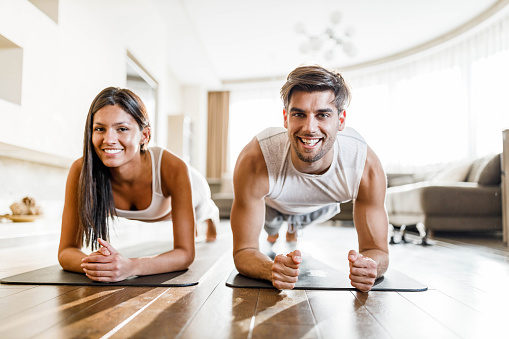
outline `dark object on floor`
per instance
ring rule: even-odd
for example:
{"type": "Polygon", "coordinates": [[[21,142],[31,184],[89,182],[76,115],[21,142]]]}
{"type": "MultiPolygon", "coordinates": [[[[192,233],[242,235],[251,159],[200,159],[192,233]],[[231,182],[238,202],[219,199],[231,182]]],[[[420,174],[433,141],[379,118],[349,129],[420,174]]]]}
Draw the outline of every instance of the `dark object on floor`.
{"type": "Polygon", "coordinates": [[[433,241],[428,239],[428,235],[425,228],[423,224],[419,223],[413,227],[418,231],[419,235],[419,240],[409,241],[406,239],[407,231],[408,227],[406,225],[402,225],[399,230],[399,232],[395,232],[393,225],[389,224],[389,233],[390,239],[389,244],[393,245],[401,243],[412,243],[417,245],[428,246],[434,245],[436,243],[433,241]]]}
{"type": "MultiPolygon", "coordinates": [[[[58,265],[51,266],[1,279],[1,283],[6,284],[12,284],[61,285],[100,286],[131,286],[168,287],[179,287],[197,285],[199,281],[221,256],[227,253],[231,255],[229,244],[224,239],[211,243],[196,243],[196,258],[192,265],[186,270],[174,272],[130,278],[123,281],[108,283],[96,282],[91,280],[83,274],[65,271],[58,265]]],[[[147,255],[151,255],[165,252],[173,248],[172,243],[158,244],[151,243],[125,249],[121,252],[130,257],[137,257],[147,255]]]]}
{"type": "MultiPolygon", "coordinates": [[[[351,286],[348,273],[339,271],[308,255],[303,254],[303,261],[300,269],[301,273],[294,289],[307,290],[342,290],[353,291],[358,290],[351,286]]],[[[426,291],[427,287],[402,273],[395,270],[389,269],[385,276],[376,281],[372,291],[384,291],[411,292],[426,291]]],[[[233,270],[225,284],[230,287],[249,288],[274,288],[270,281],[250,278],[239,274],[237,270],[233,270]]]]}

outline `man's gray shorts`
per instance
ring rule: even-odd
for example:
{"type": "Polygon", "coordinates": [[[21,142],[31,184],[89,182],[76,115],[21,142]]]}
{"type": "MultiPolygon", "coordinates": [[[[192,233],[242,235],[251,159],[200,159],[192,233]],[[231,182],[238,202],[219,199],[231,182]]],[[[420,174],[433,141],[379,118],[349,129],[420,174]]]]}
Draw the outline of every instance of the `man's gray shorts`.
{"type": "Polygon", "coordinates": [[[273,235],[277,234],[284,221],[287,221],[289,233],[293,233],[297,230],[314,223],[320,223],[328,220],[340,212],[340,206],[339,202],[334,204],[326,205],[318,210],[308,214],[298,215],[291,215],[282,213],[265,204],[266,213],[265,211],[265,222],[264,229],[269,235],[273,235]]]}

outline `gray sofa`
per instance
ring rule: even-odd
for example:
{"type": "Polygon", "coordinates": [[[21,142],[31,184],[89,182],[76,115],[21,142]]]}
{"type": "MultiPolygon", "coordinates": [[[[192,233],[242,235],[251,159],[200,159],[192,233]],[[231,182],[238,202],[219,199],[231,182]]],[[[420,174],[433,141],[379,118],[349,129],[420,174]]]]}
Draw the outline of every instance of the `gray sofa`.
{"type": "Polygon", "coordinates": [[[421,181],[387,188],[386,205],[389,217],[389,222],[394,226],[413,225],[424,226],[428,233],[436,231],[496,231],[502,229],[501,165],[501,155],[497,154],[472,161],[450,165],[440,171],[423,176],[421,181]]]}

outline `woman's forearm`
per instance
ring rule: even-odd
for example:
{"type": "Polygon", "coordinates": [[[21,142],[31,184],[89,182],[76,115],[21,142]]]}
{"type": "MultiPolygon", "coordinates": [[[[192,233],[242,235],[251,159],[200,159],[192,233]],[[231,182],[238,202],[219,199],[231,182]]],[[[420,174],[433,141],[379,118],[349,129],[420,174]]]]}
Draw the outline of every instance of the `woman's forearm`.
{"type": "Polygon", "coordinates": [[[133,275],[147,275],[171,272],[183,270],[190,266],[194,259],[194,254],[187,250],[179,248],[157,255],[149,257],[131,258],[134,264],[133,275]]]}
{"type": "Polygon", "coordinates": [[[62,250],[59,252],[58,257],[59,262],[63,269],[66,270],[76,272],[83,273],[83,270],[81,266],[82,260],[86,255],[84,252],[77,248],[70,247],[62,250]]]}

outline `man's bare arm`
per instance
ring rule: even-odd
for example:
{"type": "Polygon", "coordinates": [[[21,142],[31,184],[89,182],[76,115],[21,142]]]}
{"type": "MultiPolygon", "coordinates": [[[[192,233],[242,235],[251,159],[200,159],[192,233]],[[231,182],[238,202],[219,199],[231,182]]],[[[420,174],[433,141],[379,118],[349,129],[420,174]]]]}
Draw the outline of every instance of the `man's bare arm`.
{"type": "MultiPolygon", "coordinates": [[[[374,284],[374,279],[383,276],[387,269],[389,264],[388,247],[388,219],[385,207],[386,179],[386,175],[378,158],[374,152],[368,146],[368,151],[365,168],[360,184],[358,196],[354,203],[354,222],[358,235],[359,247],[359,251],[362,256],[370,258],[377,264],[373,267],[367,259],[355,256],[355,253],[349,253],[349,258],[351,265],[358,259],[359,270],[351,269],[351,274],[356,278],[357,273],[360,276],[365,275],[371,279],[374,284]],[[355,257],[353,261],[351,259],[351,254],[355,257]],[[368,272],[376,268],[376,271],[368,272]]],[[[352,282],[356,279],[351,278],[352,282]]]]}
{"type": "Polygon", "coordinates": [[[271,280],[271,274],[272,260],[268,257],[259,251],[259,238],[264,222],[265,207],[263,198],[267,193],[269,188],[268,179],[268,174],[262,152],[255,137],[243,150],[238,157],[233,176],[234,194],[234,199],[231,214],[231,224],[233,236],[233,256],[236,267],[240,273],[251,277],[271,280]]]}
{"type": "Polygon", "coordinates": [[[233,177],[234,189],[234,200],[231,213],[231,224],[233,236],[233,256],[236,268],[241,274],[255,278],[271,281],[277,289],[289,289],[293,288],[299,273],[298,269],[300,264],[300,251],[295,251],[286,256],[282,255],[277,256],[274,262],[267,256],[259,251],[259,240],[265,217],[265,203],[264,198],[269,190],[268,174],[264,158],[256,137],[242,151],[238,158],[233,177]]]}

